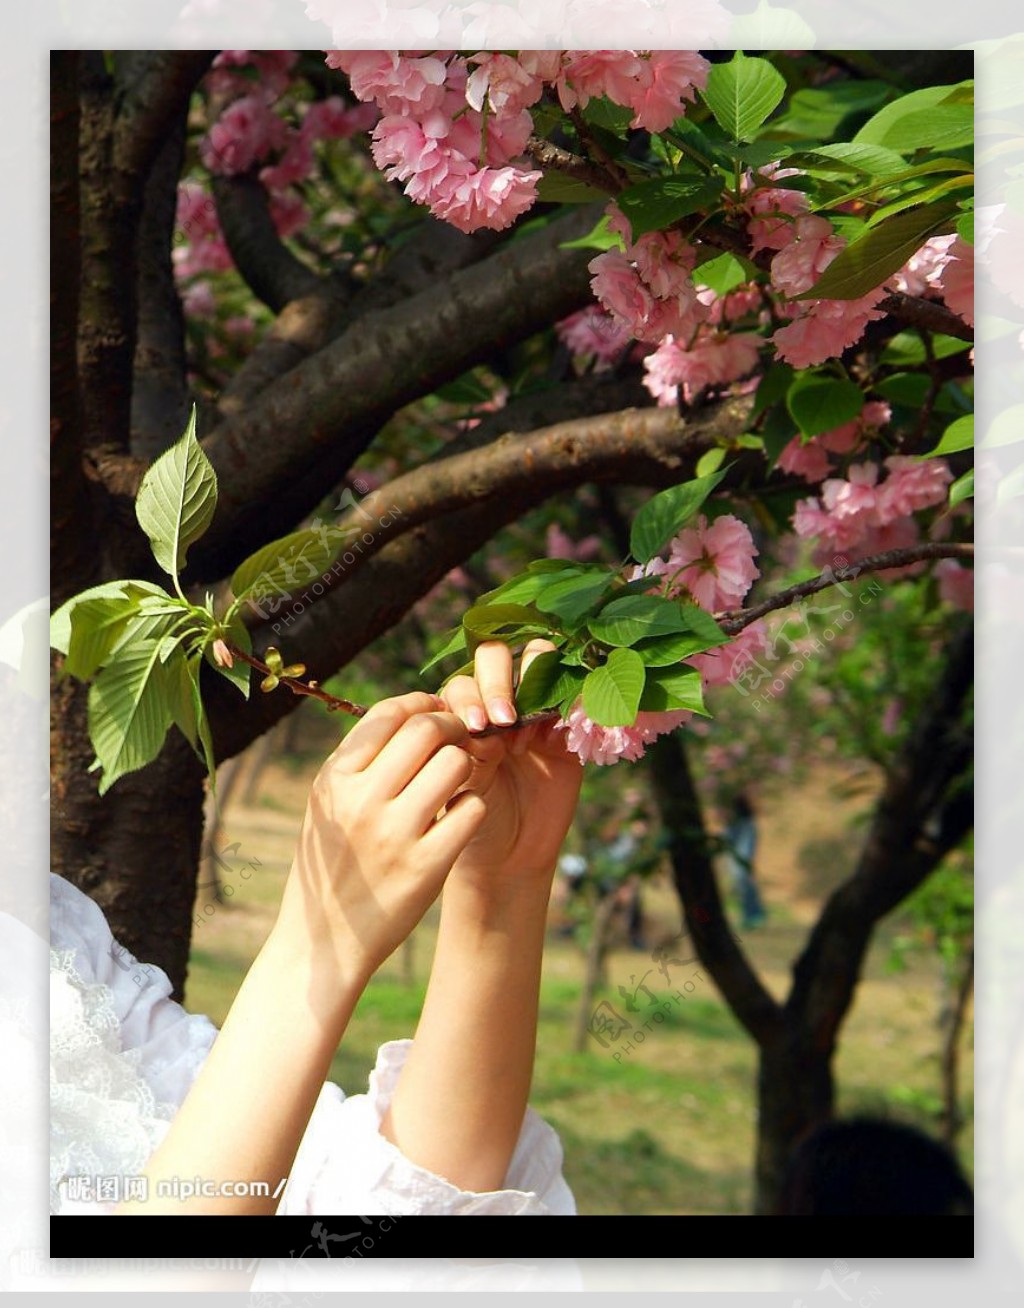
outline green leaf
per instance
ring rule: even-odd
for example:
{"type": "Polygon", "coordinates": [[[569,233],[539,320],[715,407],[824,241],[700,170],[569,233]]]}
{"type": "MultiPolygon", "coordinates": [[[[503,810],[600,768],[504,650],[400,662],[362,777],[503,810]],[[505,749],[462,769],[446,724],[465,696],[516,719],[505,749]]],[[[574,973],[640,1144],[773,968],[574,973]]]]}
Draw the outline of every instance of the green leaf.
{"type": "Polygon", "coordinates": [[[98,792],[103,795],[117,779],[146,765],[159,754],[172,719],[168,693],[169,665],[160,660],[161,640],[139,639],[122,648],[117,659],[99,672],[90,687],[88,701],[88,720],[90,736],[102,774],[98,792]]]}
{"type": "Polygon", "coordinates": [[[948,150],[971,144],[974,138],[974,106],[958,104],[939,104],[902,115],[888,127],[879,143],[888,148],[908,153],[923,148],[948,150]]]}
{"type": "Polygon", "coordinates": [[[694,174],[677,174],[643,181],[624,190],[616,197],[616,202],[629,221],[634,242],[647,232],[666,229],[681,218],[705,208],[715,202],[721,193],[724,183],[720,177],[694,174]]]}
{"type": "MultiPolygon", "coordinates": [[[[900,332],[889,341],[881,355],[881,362],[898,367],[904,367],[925,363],[927,358],[926,348],[919,331],[908,329],[900,332]]],[[[948,336],[938,334],[931,337],[932,353],[937,360],[971,349],[971,342],[948,336]]]]}
{"type": "Polygon", "coordinates": [[[851,79],[844,81],[834,81],[821,87],[800,89],[790,97],[786,112],[772,121],[765,129],[765,134],[773,137],[802,138],[806,141],[834,141],[843,134],[840,130],[851,116],[873,109],[890,96],[892,88],[887,82],[869,79],[851,79]]]}
{"type": "Polygon", "coordinates": [[[649,670],[639,706],[642,711],[669,711],[688,710],[707,716],[703,698],[701,675],[697,669],[679,667],[660,667],[649,670]]]}
{"type": "Polygon", "coordinates": [[[853,171],[877,178],[883,178],[903,172],[906,168],[906,160],[894,150],[862,142],[839,142],[816,147],[812,150],[797,153],[789,157],[788,164],[799,167],[811,175],[838,176],[847,171],[853,171]],[[820,160],[826,161],[826,166],[822,168],[820,160]]]}
{"type": "Polygon", "coordinates": [[[560,243],[559,249],[591,249],[602,251],[613,249],[624,250],[625,246],[624,240],[620,234],[609,229],[609,216],[605,213],[598,221],[594,228],[586,235],[571,241],[560,243]]]}
{"type": "Polygon", "coordinates": [[[1017,403],[1006,407],[997,412],[990,423],[981,442],[982,448],[987,449],[999,448],[1019,443],[1024,439],[1024,403],[1017,403]]]}
{"type": "Polygon", "coordinates": [[[536,611],[523,605],[511,604],[478,604],[467,610],[463,617],[463,627],[469,652],[474,653],[477,645],[488,640],[498,640],[513,644],[531,636],[550,636],[550,627],[539,620],[536,611]]]}
{"type": "Polygon", "coordinates": [[[731,638],[726,635],[712,616],[696,604],[685,603],[680,606],[680,616],[685,624],[686,630],[695,634],[703,641],[705,650],[727,643],[731,638]]]}
{"type": "Polygon", "coordinates": [[[854,142],[886,146],[896,148],[889,139],[891,133],[898,135],[898,125],[900,121],[924,111],[931,110],[945,101],[961,87],[973,87],[972,81],[961,84],[922,88],[911,92],[884,106],[863,125],[854,137],[854,142]]]}
{"type": "Polygon", "coordinates": [[[304,529],[273,541],[248,556],[236,569],[231,578],[231,589],[237,600],[246,599],[257,607],[261,598],[287,597],[318,580],[325,572],[340,547],[344,535],[339,529],[304,529]]]}
{"type": "Polygon", "coordinates": [[[856,299],[881,285],[915,253],[927,239],[948,224],[955,209],[951,201],[941,201],[899,213],[870,229],[840,252],[815,285],[796,299],[856,299]]]}
{"type": "Polygon", "coordinates": [[[533,562],[525,571],[510,578],[499,586],[480,596],[478,603],[506,602],[511,603],[530,603],[554,580],[568,579],[584,571],[584,565],[570,560],[541,559],[533,562]]]}
{"type": "Polygon", "coordinates": [[[693,274],[694,283],[699,286],[707,286],[719,296],[723,296],[737,287],[750,281],[757,275],[757,269],[749,260],[729,253],[723,253],[698,265],[693,274]]]}
{"type": "Polygon", "coordinates": [[[703,636],[688,630],[663,636],[642,640],[633,647],[647,667],[670,666],[696,654],[705,652],[710,648],[726,643],[728,639],[718,628],[717,636],[710,641],[703,636]]]}
{"type": "Polygon", "coordinates": [[[602,199],[608,200],[607,192],[570,176],[552,170],[544,172],[537,185],[537,195],[540,200],[552,203],[561,203],[580,204],[602,199]]]}
{"type": "Polygon", "coordinates": [[[765,372],[758,385],[751,415],[751,421],[755,420],[760,414],[785,397],[795,376],[795,370],[789,365],[782,362],[775,362],[765,372]]]}
{"type": "Polygon", "coordinates": [[[539,655],[530,662],[516,692],[516,703],[518,711],[522,715],[561,705],[570,696],[574,702],[588,673],[581,667],[564,665],[560,651],[550,651],[539,655]]]}
{"type": "Polygon", "coordinates": [[[697,512],[710,494],[722,480],[728,470],[728,465],[715,472],[669,488],[650,499],[637,513],[632,524],[629,550],[638,563],[647,563],[697,512]]]}
{"type": "MultiPolygon", "coordinates": [[[[236,656],[232,668],[223,667],[215,662],[211,646],[207,648],[208,661],[220,675],[237,687],[245,699],[250,695],[252,667],[236,656]]],[[[227,633],[226,639],[247,654],[251,654],[252,648],[250,633],[240,614],[235,613],[226,625],[227,633]]]]}
{"type": "Polygon", "coordinates": [[[973,498],[974,492],[974,469],[971,468],[951,485],[949,495],[949,507],[954,507],[964,500],[973,498]]]}
{"type": "Polygon", "coordinates": [[[920,457],[925,459],[952,454],[964,450],[974,448],[974,414],[967,414],[955,420],[946,427],[940,440],[933,450],[920,457]]]}
{"type": "Polygon", "coordinates": [[[146,596],[159,595],[180,608],[181,601],[171,599],[161,587],[145,581],[123,580],[99,585],[75,595],[54,612],[50,619],[50,645],[66,655],[63,672],[85,681],[104,663],[122,635],[131,619],[138,614],[140,601],[146,596]]]}
{"type": "Polygon", "coordinates": [[[167,700],[174,722],[182,732],[206,767],[212,792],[216,795],[216,764],[211,733],[200,689],[201,659],[197,656],[191,658],[179,657],[167,668],[167,700]]]}
{"type": "Polygon", "coordinates": [[[465,633],[461,625],[453,631],[448,640],[441,647],[419,670],[421,676],[445,659],[457,653],[462,655],[467,649],[465,633]]]}
{"type": "Polygon", "coordinates": [[[153,463],[142,479],[135,503],[137,520],[149,538],[154,557],[163,570],[176,578],[184,565],[188,549],[204,533],[213,517],[217,501],[217,479],[213,468],[196,439],[196,411],[194,405],[189,422],[182,437],[153,463]]]}
{"type": "Polygon", "coordinates": [[[612,601],[588,624],[593,638],[613,646],[631,646],[641,639],[688,630],[679,602],[658,596],[644,595],[628,595],[612,601]]]}
{"type": "Polygon", "coordinates": [[[603,569],[588,573],[578,573],[566,578],[552,581],[539,592],[534,605],[539,611],[552,614],[571,626],[588,614],[598,604],[612,584],[614,576],[610,570],[603,569]]]}
{"type": "Polygon", "coordinates": [[[588,673],[582,687],[583,709],[595,724],[607,727],[632,725],[635,720],[644,687],[646,672],[643,662],[633,650],[621,648],[611,651],[606,663],[588,673]]]}
{"type": "Polygon", "coordinates": [[[720,466],[724,459],[726,451],[724,447],[718,446],[705,451],[696,464],[695,469],[698,478],[714,473],[720,466]]]}
{"type": "Polygon", "coordinates": [[[787,409],[806,439],[831,430],[859,417],[864,405],[864,396],[859,386],[845,379],[823,376],[819,374],[800,373],[791,385],[787,397],[787,409]]]}
{"type": "Polygon", "coordinates": [[[746,57],[740,50],[729,63],[712,65],[705,88],[701,94],[717,122],[735,142],[752,140],[760,127],[782,100],[786,90],[786,79],[765,59],[746,57]]]}
{"type": "Polygon", "coordinates": [[[974,244],[974,213],[972,211],[966,213],[957,221],[956,230],[959,236],[966,242],[972,245],[974,244]]]}

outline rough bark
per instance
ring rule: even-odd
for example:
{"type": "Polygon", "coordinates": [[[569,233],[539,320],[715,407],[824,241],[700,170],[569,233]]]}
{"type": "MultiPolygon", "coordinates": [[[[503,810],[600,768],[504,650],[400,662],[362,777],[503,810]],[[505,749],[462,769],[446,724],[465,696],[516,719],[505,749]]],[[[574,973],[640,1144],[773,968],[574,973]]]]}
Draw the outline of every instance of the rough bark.
{"type": "Polygon", "coordinates": [[[314,294],[321,283],[317,274],[291,252],[278,235],[270,213],[268,192],[254,175],[213,176],[212,185],[219,222],[235,265],[254,294],[276,313],[291,301],[314,294]]]}

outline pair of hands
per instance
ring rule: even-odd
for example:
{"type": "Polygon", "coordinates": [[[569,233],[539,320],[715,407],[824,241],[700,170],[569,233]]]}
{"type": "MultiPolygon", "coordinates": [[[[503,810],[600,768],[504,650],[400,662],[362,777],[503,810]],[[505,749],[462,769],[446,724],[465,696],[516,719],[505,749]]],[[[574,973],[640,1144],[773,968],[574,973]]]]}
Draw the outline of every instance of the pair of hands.
{"type": "MultiPolygon", "coordinates": [[[[504,644],[486,641],[476,652],[473,677],[453,677],[440,697],[417,692],[379,702],[358,723],[322,767],[313,785],[278,921],[364,981],[416,926],[447,880],[485,903],[500,905],[503,897],[548,896],[557,856],[575,811],[582,774],[580,760],[565,747],[565,735],[551,721],[479,738],[474,732],[515,722],[512,654],[504,644]]],[[[532,641],[522,655],[520,675],[537,655],[555,647],[546,641],[532,641]]]]}

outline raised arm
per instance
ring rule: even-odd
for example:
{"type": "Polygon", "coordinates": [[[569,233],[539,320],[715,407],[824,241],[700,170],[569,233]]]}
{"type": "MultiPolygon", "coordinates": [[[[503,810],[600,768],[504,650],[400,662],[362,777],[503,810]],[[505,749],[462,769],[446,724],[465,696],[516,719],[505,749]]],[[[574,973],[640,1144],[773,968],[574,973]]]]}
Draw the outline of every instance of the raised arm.
{"type": "MultiPolygon", "coordinates": [[[[523,1122],[534,1064],[541,965],[547,906],[558,853],[575,811],[582,774],[580,760],[564,748],[564,733],[545,723],[477,739],[467,744],[477,763],[466,785],[483,798],[487,811],[483,823],[456,863],[444,888],[437,948],[420,1023],[381,1130],[408,1158],[465,1190],[487,1191],[505,1188],[508,1168],[523,1122]]],[[[477,648],[475,678],[457,677],[448,684],[443,698],[471,730],[515,720],[512,698],[512,656],[505,645],[490,641],[477,648]]],[[[528,646],[523,662],[554,646],[539,640],[528,646]]]]}
{"type": "Polygon", "coordinates": [[[240,989],[222,1029],[165,1138],[148,1162],[149,1199],[119,1205],[118,1214],[273,1214],[335,1051],[357,1000],[372,972],[411,931],[438,894],[455,860],[482,823],[486,811],[478,795],[455,795],[471,775],[473,763],[460,745],[467,731],[456,715],[438,712],[434,696],[412,694],[376,705],[329,758],[314,783],[278,918],[240,989]],[[157,1195],[157,1181],[201,1179],[210,1188],[255,1181],[266,1183],[267,1195],[201,1194],[187,1200],[157,1195]]]}

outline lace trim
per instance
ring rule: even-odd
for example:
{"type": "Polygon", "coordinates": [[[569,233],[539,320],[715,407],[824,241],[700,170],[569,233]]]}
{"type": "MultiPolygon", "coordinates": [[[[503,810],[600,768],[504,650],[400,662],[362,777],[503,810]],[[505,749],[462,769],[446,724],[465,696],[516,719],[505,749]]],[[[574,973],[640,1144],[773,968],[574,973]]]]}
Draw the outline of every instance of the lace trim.
{"type": "Polygon", "coordinates": [[[137,1175],[162,1139],[177,1106],[156,1101],[152,1089],[140,1072],[141,1051],[122,1049],[120,1027],[110,986],[84,982],[74,963],[75,950],[51,948],[50,1023],[51,1037],[50,1080],[50,1212],[59,1213],[62,1207],[61,1181],[71,1175],[137,1175]]]}

